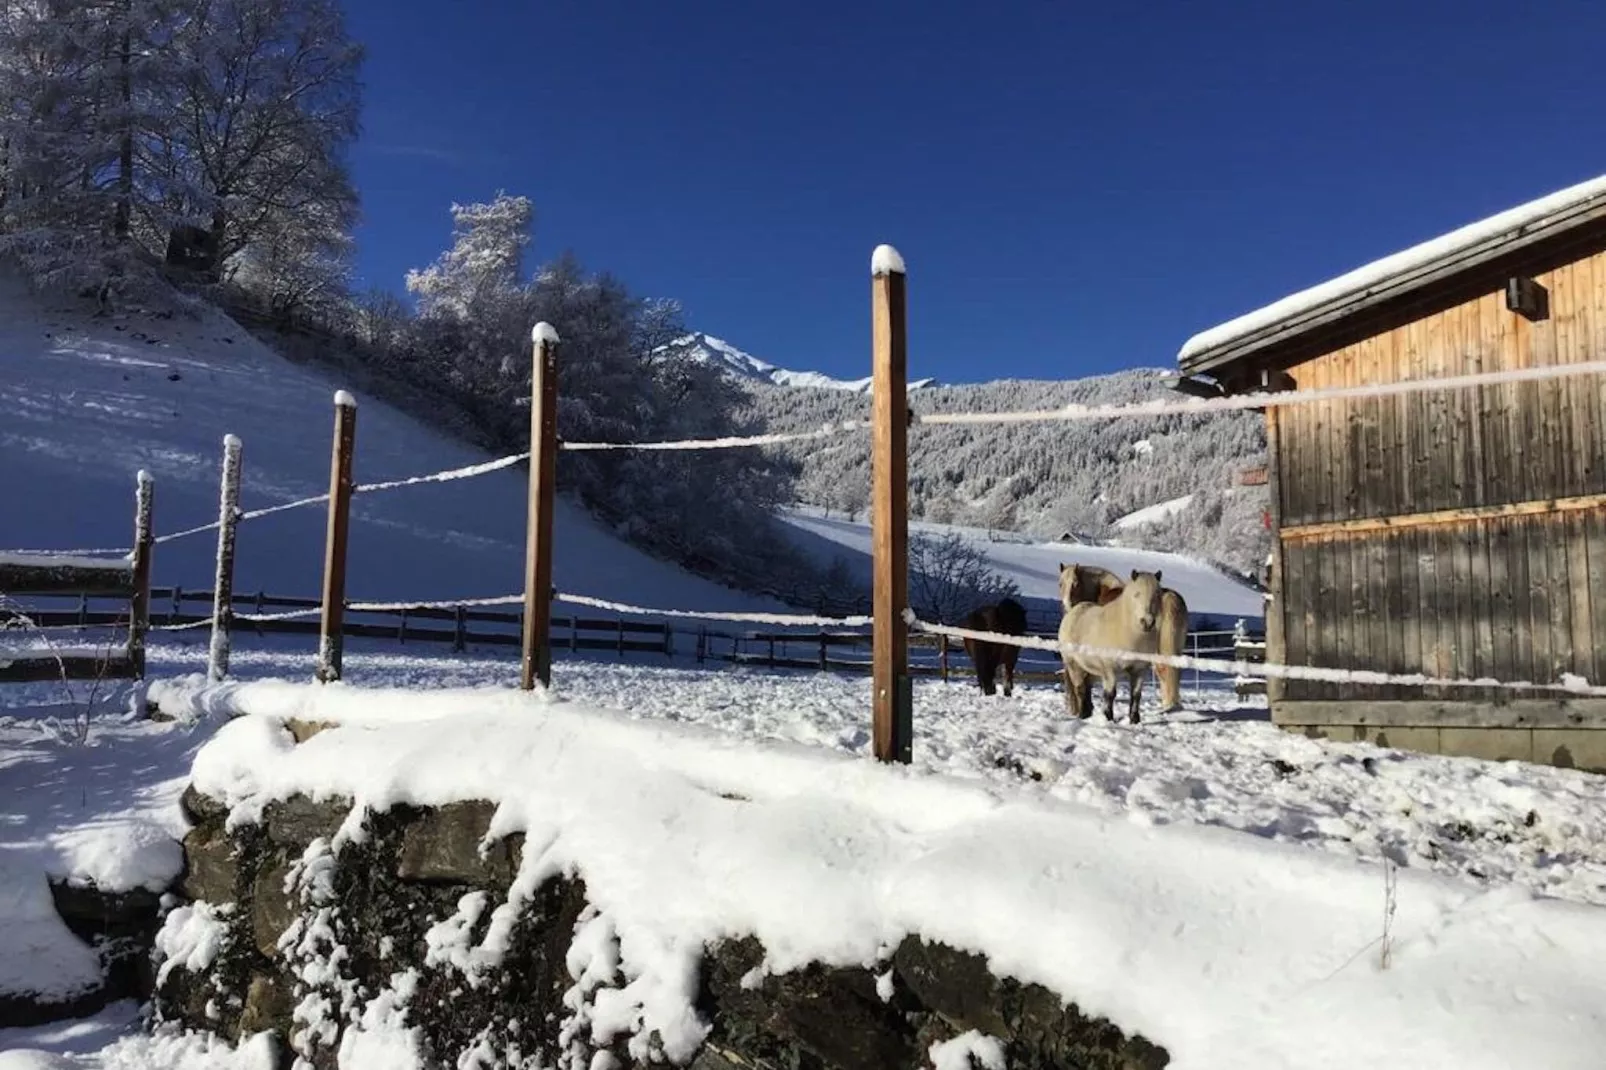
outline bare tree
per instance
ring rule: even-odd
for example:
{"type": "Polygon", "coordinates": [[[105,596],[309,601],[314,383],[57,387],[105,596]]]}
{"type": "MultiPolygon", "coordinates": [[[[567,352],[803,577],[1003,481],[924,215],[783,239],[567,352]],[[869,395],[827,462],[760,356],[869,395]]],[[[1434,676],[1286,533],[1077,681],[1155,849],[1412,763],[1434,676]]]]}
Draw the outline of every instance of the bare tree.
{"type": "Polygon", "coordinates": [[[1018,586],[995,570],[984,552],[957,532],[935,535],[921,532],[911,534],[908,541],[909,601],[918,616],[944,624],[955,624],[975,608],[1020,594],[1018,586]]]}

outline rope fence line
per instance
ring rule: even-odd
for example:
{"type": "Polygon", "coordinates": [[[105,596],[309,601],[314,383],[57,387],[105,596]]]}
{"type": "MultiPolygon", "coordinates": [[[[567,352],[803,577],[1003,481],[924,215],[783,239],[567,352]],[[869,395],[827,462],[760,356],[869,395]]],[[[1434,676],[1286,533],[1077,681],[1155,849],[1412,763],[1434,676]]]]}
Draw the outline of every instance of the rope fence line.
{"type": "Polygon", "coordinates": [[[717,449],[771,445],[833,437],[859,430],[869,429],[867,421],[846,421],[839,424],[829,424],[815,431],[765,434],[750,436],[733,436],[709,439],[696,439],[669,441],[623,443],[591,442],[559,442],[559,449],[569,451],[631,450],[654,451],[717,449]]]}
{"type": "Polygon", "coordinates": [[[1091,406],[1074,404],[1055,409],[989,413],[942,413],[911,416],[916,423],[936,425],[962,425],[1083,420],[1194,414],[1270,408],[1344,400],[1382,398],[1420,392],[1515,384],[1594,374],[1606,374],[1606,361],[1589,361],[1376,384],[1275,392],[1259,392],[1229,397],[1170,399],[1143,402],[1091,406]]]}
{"type": "Polygon", "coordinates": [[[1092,658],[1132,661],[1227,674],[1345,684],[1560,692],[1579,697],[1606,697],[1606,686],[1593,685],[1575,674],[1564,674],[1560,682],[1503,681],[1493,678],[1451,678],[1356,669],[1343,669],[1221,659],[1207,659],[1184,655],[1168,655],[1074,643],[1061,643],[1056,639],[978,631],[924,621],[906,608],[903,619],[913,629],[929,634],[972,639],[1031,649],[1076,653],[1092,658]]]}
{"type": "MultiPolygon", "coordinates": [[[[1307,391],[1261,392],[1231,397],[1166,399],[1120,404],[1094,405],[1073,404],[1054,409],[989,412],[910,414],[911,423],[935,426],[1138,418],[1249,410],[1343,400],[1394,397],[1418,392],[1516,384],[1595,374],[1606,374],[1606,361],[1590,361],[1368,385],[1321,388],[1307,391]]],[[[633,442],[558,442],[560,451],[687,451],[764,446],[823,439],[868,429],[868,421],[844,421],[812,431],[684,440],[633,442]]],[[[530,459],[530,450],[492,460],[400,479],[353,485],[352,493],[368,493],[475,477],[515,466],[530,459]]],[[[238,513],[238,521],[248,521],[303,507],[328,503],[328,493],[238,513]]],[[[57,551],[18,550],[9,552],[40,557],[133,553],[127,548],[57,551]]],[[[162,544],[217,530],[221,524],[216,521],[156,537],[154,543],[162,544]]]]}
{"type": "Polygon", "coordinates": [[[633,615],[655,615],[676,618],[690,618],[749,623],[827,627],[868,627],[874,622],[872,616],[827,617],[823,616],[750,612],[692,611],[654,608],[559,592],[553,595],[555,601],[633,615]]]}
{"type": "Polygon", "coordinates": [[[383,603],[379,602],[349,602],[345,608],[351,612],[373,612],[386,613],[436,609],[449,610],[460,608],[522,604],[525,598],[523,594],[444,601],[419,601],[383,603]]]}

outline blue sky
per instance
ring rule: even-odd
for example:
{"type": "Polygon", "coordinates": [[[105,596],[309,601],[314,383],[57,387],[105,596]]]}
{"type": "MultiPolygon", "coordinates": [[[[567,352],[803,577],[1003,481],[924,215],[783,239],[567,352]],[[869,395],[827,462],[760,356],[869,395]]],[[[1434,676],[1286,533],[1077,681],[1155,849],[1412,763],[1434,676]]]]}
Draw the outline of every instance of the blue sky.
{"type": "Polygon", "coordinates": [[[1415,242],[1606,170],[1606,94],[1599,79],[1606,4],[1348,0],[1306,4],[983,2],[761,4],[346,0],[352,33],[369,47],[364,135],[352,158],[364,205],[359,265],[363,283],[400,290],[405,269],[430,262],[448,242],[450,202],[488,199],[501,187],[536,203],[535,260],[572,248],[590,268],[614,271],[636,292],[681,298],[690,324],[781,365],[855,377],[869,373],[869,253],[880,241],[895,243],[910,265],[910,373],[947,379],[1070,378],[1134,366],[1168,366],[1188,334],[1415,242]]]}

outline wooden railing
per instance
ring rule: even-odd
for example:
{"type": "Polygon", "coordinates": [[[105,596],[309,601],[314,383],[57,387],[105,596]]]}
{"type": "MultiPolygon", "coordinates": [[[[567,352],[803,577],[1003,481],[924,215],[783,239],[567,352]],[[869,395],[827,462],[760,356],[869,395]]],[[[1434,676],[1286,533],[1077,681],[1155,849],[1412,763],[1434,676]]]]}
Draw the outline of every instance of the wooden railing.
{"type": "MultiPolygon", "coordinates": [[[[782,669],[867,673],[871,671],[869,629],[773,630],[738,630],[614,618],[589,618],[573,615],[550,618],[554,652],[645,654],[782,669]]],[[[344,636],[407,643],[439,644],[459,653],[474,647],[519,647],[523,612],[460,606],[451,608],[347,610],[341,623],[344,636]]],[[[316,598],[234,592],[234,634],[318,636],[320,625],[318,618],[252,621],[239,614],[262,615],[320,607],[316,598]]],[[[211,620],[212,591],[167,587],[151,588],[149,623],[155,629],[204,624],[211,620]]],[[[909,635],[911,675],[943,678],[975,676],[962,645],[946,637],[917,634],[909,635]]],[[[55,629],[119,627],[126,623],[127,615],[94,607],[92,597],[83,593],[75,606],[27,613],[29,620],[41,627],[55,629]]],[[[1189,633],[1188,655],[1223,659],[1224,666],[1253,642],[1245,631],[1202,630],[1189,633]]],[[[1046,651],[1024,650],[1015,676],[1022,681],[1056,682],[1061,678],[1058,660],[1046,651]]],[[[0,625],[16,614],[0,609],[0,625]]],[[[1191,677],[1197,684],[1204,674],[1195,671],[1191,677]]]]}

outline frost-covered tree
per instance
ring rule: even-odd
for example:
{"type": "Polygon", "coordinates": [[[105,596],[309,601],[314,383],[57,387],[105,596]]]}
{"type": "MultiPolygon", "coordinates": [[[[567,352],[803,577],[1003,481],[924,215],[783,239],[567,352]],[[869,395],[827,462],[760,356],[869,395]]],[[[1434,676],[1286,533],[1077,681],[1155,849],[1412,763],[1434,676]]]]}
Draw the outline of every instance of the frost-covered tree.
{"type": "Polygon", "coordinates": [[[1018,586],[997,572],[991,565],[986,553],[955,531],[939,535],[917,532],[910,535],[908,543],[909,599],[911,607],[922,618],[944,624],[955,625],[974,609],[1009,596],[1019,596],[1018,586]]]}
{"type": "Polygon", "coordinates": [[[525,283],[523,258],[531,237],[533,207],[528,198],[499,192],[490,203],[452,204],[453,235],[451,247],[428,267],[407,272],[406,289],[415,296],[421,316],[466,319],[495,305],[504,305],[515,298],[525,283]]]}
{"type": "Polygon", "coordinates": [[[174,93],[176,114],[148,153],[152,179],[161,192],[164,214],[151,222],[163,234],[171,222],[186,221],[206,229],[214,269],[221,270],[253,243],[288,232],[292,221],[314,215],[312,226],[348,229],[355,216],[356,196],[343,155],[359,131],[361,47],[349,38],[336,0],[189,0],[172,45],[180,57],[174,93]]]}
{"type": "Polygon", "coordinates": [[[241,271],[251,282],[272,281],[264,303],[304,303],[339,279],[340,250],[355,220],[356,195],[344,165],[344,151],[357,134],[361,50],[348,39],[336,0],[0,0],[0,248],[19,257],[35,278],[48,283],[116,290],[152,273],[178,237],[214,280],[241,271]]]}

